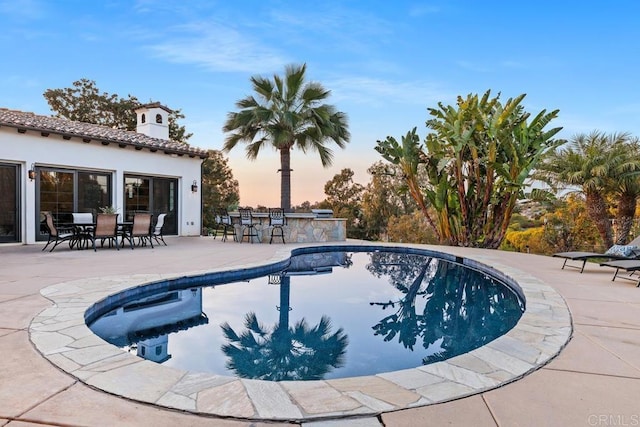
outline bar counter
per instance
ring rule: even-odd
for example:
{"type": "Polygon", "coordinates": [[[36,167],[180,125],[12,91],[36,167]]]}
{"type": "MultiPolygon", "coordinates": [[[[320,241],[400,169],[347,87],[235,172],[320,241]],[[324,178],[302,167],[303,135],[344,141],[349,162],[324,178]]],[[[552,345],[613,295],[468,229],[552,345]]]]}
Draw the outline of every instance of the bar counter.
{"type": "MultiPolygon", "coordinates": [[[[310,213],[285,213],[284,239],[286,243],[334,242],[346,241],[346,218],[323,217],[321,213],[308,212],[310,213]]],[[[271,236],[271,230],[269,226],[269,216],[267,212],[253,212],[252,215],[260,242],[268,244],[271,236]]],[[[232,218],[234,223],[236,234],[240,240],[242,233],[242,228],[239,222],[239,212],[230,212],[229,214],[232,218]]],[[[281,239],[277,236],[275,236],[272,243],[281,243],[281,239]]]]}

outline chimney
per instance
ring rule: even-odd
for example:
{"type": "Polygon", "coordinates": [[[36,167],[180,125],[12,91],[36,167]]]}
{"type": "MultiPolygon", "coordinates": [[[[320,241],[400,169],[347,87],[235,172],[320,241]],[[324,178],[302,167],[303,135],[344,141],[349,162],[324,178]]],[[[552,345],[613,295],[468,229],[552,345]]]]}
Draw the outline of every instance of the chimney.
{"type": "Polygon", "coordinates": [[[167,107],[162,105],[158,102],[147,104],[142,105],[135,109],[137,116],[137,126],[136,131],[153,138],[169,140],[169,130],[168,115],[173,112],[167,107]]]}

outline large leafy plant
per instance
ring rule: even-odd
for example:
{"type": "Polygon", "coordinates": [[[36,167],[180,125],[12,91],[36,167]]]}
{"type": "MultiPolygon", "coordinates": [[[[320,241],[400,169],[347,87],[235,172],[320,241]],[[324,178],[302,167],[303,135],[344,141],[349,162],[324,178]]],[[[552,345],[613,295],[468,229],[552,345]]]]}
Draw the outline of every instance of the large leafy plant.
{"type": "Polygon", "coordinates": [[[558,109],[547,113],[544,109],[532,119],[521,104],[525,94],[507,100],[504,105],[488,91],[481,97],[469,94],[466,98],[458,97],[456,106],[438,104],[438,108],[428,108],[430,117],[425,124],[431,131],[421,145],[414,129],[403,138],[401,144],[391,137],[377,143],[376,150],[387,160],[401,167],[412,196],[436,233],[441,243],[475,247],[498,248],[504,237],[516,202],[523,194],[527,179],[543,153],[565,141],[552,139],[560,131],[560,127],[544,129],[558,115],[558,109]],[[425,169],[428,183],[415,189],[419,166],[425,169]]]}

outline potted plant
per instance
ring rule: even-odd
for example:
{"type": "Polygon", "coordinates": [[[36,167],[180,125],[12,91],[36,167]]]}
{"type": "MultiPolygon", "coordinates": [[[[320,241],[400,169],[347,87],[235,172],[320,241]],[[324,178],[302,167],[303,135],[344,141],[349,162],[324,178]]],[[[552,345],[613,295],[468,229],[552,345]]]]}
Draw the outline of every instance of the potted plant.
{"type": "Polygon", "coordinates": [[[99,208],[101,212],[101,213],[108,214],[114,214],[116,213],[116,209],[112,206],[104,206],[106,207],[101,207],[99,208]]]}

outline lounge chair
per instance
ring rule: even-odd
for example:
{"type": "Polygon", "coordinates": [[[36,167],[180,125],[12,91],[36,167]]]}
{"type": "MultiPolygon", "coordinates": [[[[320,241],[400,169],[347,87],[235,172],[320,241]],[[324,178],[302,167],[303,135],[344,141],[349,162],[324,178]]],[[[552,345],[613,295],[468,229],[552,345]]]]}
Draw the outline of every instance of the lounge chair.
{"type": "Polygon", "coordinates": [[[569,267],[580,269],[580,273],[582,273],[587,261],[591,259],[622,260],[631,260],[640,259],[640,235],[627,245],[614,245],[605,252],[604,253],[592,252],[586,252],[576,251],[555,253],[551,256],[555,257],[564,258],[564,262],[562,268],[569,267]],[[575,261],[583,261],[581,266],[570,265],[566,264],[568,260],[575,261]]]}
{"type": "Polygon", "coordinates": [[[605,266],[615,268],[616,270],[612,279],[613,282],[617,277],[620,277],[629,280],[635,280],[637,283],[636,287],[640,287],[640,278],[638,279],[632,277],[635,272],[640,270],[640,259],[634,260],[618,260],[608,261],[600,264],[600,266],[605,266]],[[631,273],[628,277],[618,276],[619,270],[624,270],[631,273]]]}

